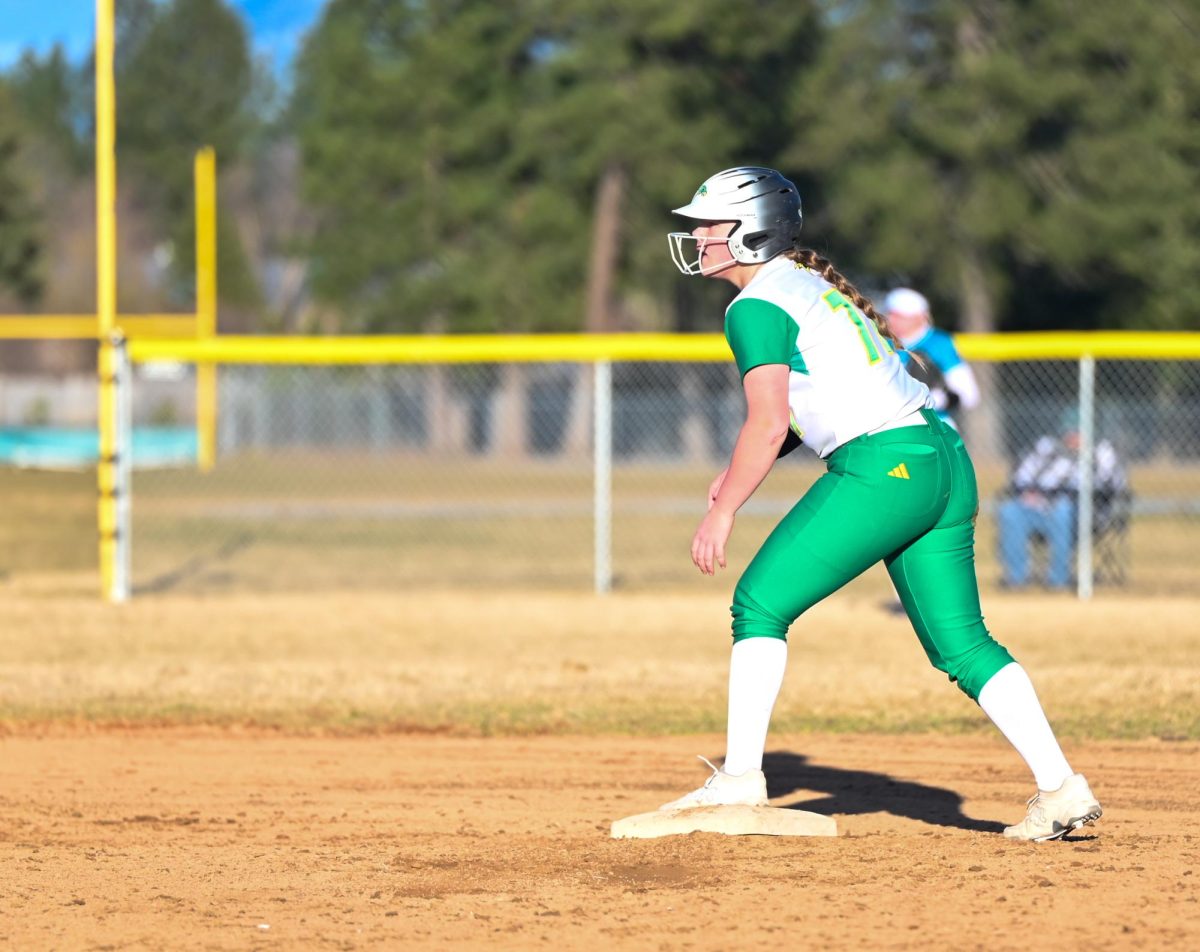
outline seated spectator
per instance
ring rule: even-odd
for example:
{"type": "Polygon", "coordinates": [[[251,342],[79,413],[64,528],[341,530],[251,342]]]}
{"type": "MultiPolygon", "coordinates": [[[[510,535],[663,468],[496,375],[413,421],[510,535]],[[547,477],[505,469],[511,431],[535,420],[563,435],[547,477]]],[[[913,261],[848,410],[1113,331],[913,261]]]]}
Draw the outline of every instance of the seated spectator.
{"type": "MultiPolygon", "coordinates": [[[[1042,436],[1031,451],[1021,459],[1014,471],[1006,499],[1000,504],[998,512],[999,549],[1004,573],[1002,584],[1008,587],[1023,587],[1030,582],[1029,554],[1031,538],[1037,534],[1045,540],[1049,552],[1045,584],[1052,589],[1066,588],[1071,584],[1078,515],[1080,437],[1077,412],[1069,411],[1064,417],[1060,436],[1042,436]]],[[[1094,448],[1093,499],[1093,524],[1100,531],[1108,524],[1113,505],[1127,494],[1127,478],[1114,448],[1108,440],[1098,440],[1094,448]]]]}

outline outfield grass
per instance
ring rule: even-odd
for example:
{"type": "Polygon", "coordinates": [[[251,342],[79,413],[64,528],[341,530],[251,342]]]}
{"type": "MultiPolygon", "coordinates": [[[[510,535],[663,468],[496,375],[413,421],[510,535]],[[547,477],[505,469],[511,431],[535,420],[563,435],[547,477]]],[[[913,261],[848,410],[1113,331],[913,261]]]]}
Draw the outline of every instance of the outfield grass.
{"type": "MultiPolygon", "coordinates": [[[[604,597],[566,592],[488,591],[197,596],[176,594],[148,596],[121,607],[97,602],[87,575],[23,576],[0,584],[0,724],[16,730],[58,724],[189,724],[256,725],[299,731],[435,730],[464,733],[623,732],[652,734],[719,730],[723,725],[728,651],[728,577],[708,581],[706,592],[625,593],[604,597]]],[[[1200,738],[1200,599],[1101,598],[1087,605],[1065,597],[1009,595],[985,603],[989,626],[1029,668],[1055,724],[1067,735],[1101,738],[1200,738]]],[[[978,709],[927,665],[907,623],[882,611],[866,584],[819,605],[794,627],[788,680],[775,718],[778,730],[989,731],[978,709]]]]}
{"type": "MultiPolygon", "coordinates": [[[[134,479],[134,583],[140,590],[212,593],[318,590],[415,589],[454,584],[587,590],[594,576],[591,474],[585,467],[534,461],[441,461],[382,456],[295,456],[232,458],[209,474],[180,470],[139,473],[134,479]]],[[[667,587],[704,591],[685,555],[711,473],[700,468],[622,464],[614,475],[613,568],[617,586],[624,591],[649,591],[667,587]]],[[[32,473],[0,469],[0,497],[6,512],[0,523],[0,572],[84,570],[95,568],[95,486],[91,474],[32,473]]],[[[1200,518],[1138,516],[1133,522],[1127,593],[1138,596],[1187,595],[1200,590],[1200,518]]],[[[819,464],[787,464],[776,469],[740,516],[730,552],[735,564],[743,564],[782,514],[820,472],[819,464]]],[[[1161,499],[1200,498],[1200,473],[1178,468],[1145,467],[1134,473],[1134,486],[1161,499]]],[[[979,522],[977,551],[980,579],[986,590],[999,578],[993,521],[985,515],[979,522]]],[[[981,497],[993,499],[1004,473],[985,468],[980,471],[981,497]]]]}
{"type": "MultiPolygon", "coordinates": [[[[98,601],[93,475],[0,471],[0,721],[14,726],[68,722],[260,724],[295,730],[423,729],[474,732],[608,731],[661,732],[714,730],[723,725],[728,600],[738,572],[786,506],[817,474],[816,466],[786,466],[774,472],[738,523],[730,551],[731,571],[714,580],[698,576],[686,554],[708,473],[659,467],[623,467],[615,476],[614,565],[617,589],[612,598],[593,597],[589,474],[550,464],[455,466],[382,459],[234,460],[210,475],[178,471],[138,474],[135,495],[135,601],[119,608],[98,601]],[[395,509],[416,502],[442,506],[436,517],[395,509]]],[[[1132,529],[1133,567],[1129,584],[1083,605],[1066,596],[997,593],[992,523],[980,520],[978,554],[989,624],[1033,670],[1061,728],[1086,737],[1198,737],[1200,520],[1138,518],[1132,529]]],[[[782,729],[871,730],[983,730],[980,713],[925,664],[907,623],[880,610],[891,594],[885,573],[876,568],[799,622],[790,680],[777,720],[782,729]]],[[[983,472],[984,494],[992,493],[1001,474],[983,472]]]]}
{"type": "Polygon", "coordinates": [[[97,491],[94,473],[72,472],[42,472],[0,467],[0,577],[34,571],[64,571],[95,570],[97,563],[96,525],[97,521],[97,491]]]}

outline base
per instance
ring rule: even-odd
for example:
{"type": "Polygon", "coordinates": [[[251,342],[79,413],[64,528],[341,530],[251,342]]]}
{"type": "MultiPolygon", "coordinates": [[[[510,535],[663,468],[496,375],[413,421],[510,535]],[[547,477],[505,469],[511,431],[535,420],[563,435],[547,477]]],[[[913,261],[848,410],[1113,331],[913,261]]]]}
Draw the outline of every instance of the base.
{"type": "Polygon", "coordinates": [[[816,836],[837,836],[836,822],[833,818],[806,811],[781,808],[729,805],[644,813],[617,820],[612,825],[611,838],[652,838],[701,832],[729,835],[816,836]]]}

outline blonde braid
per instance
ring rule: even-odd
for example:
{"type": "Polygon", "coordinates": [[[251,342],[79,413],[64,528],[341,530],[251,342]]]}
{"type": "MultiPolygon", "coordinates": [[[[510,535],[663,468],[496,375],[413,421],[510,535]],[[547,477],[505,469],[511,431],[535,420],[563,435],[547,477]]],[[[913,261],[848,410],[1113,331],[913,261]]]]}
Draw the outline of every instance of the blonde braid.
{"type": "Polygon", "coordinates": [[[864,295],[843,275],[834,266],[830,261],[811,249],[793,248],[783,253],[785,257],[818,274],[854,304],[857,309],[873,321],[882,336],[890,342],[897,351],[904,350],[903,345],[891,330],[886,321],[876,310],[872,302],[864,295]]]}

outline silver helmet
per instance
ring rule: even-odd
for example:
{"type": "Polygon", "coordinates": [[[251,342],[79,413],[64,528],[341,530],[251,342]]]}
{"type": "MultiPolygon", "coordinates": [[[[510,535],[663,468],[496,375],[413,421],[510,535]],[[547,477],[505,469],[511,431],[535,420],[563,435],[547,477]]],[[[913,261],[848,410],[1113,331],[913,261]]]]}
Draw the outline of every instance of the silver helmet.
{"type": "MultiPolygon", "coordinates": [[[[765,167],[740,166],[717,173],[703,183],[688,204],[672,210],[676,214],[700,221],[719,222],[732,221],[738,223],[727,239],[703,239],[704,243],[726,242],[733,259],[740,264],[763,264],[792,247],[801,229],[803,219],[799,194],[795,185],[777,171],[765,167]]],[[[701,262],[701,241],[687,232],[669,233],[672,260],[683,273],[693,275],[710,273],[718,268],[707,269],[701,262]],[[684,241],[697,242],[695,257],[690,259],[684,252],[684,241]]]]}

